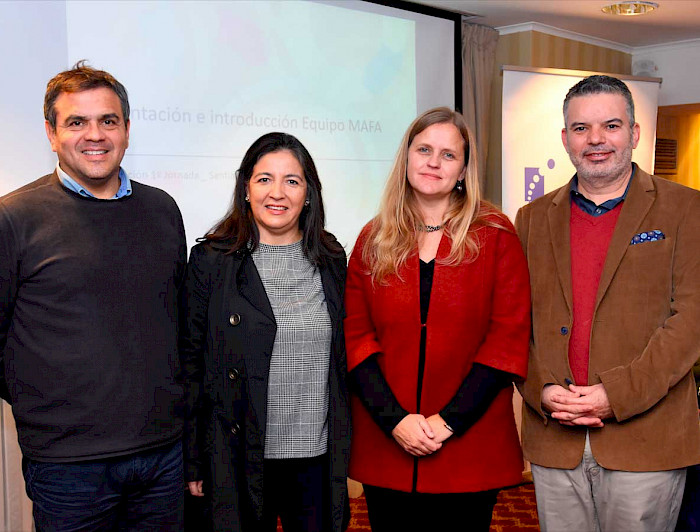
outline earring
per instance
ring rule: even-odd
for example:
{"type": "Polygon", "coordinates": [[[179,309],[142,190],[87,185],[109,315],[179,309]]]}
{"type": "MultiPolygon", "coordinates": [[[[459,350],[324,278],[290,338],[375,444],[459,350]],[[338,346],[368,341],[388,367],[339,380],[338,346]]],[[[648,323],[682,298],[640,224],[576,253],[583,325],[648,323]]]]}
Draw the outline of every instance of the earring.
{"type": "Polygon", "coordinates": [[[463,190],[463,186],[464,180],[458,180],[456,184],[456,189],[458,192],[462,192],[463,190]]]}
{"type": "Polygon", "coordinates": [[[306,199],[304,204],[305,206],[309,206],[310,202],[308,199],[306,199]]]}
{"type": "Polygon", "coordinates": [[[245,201],[248,202],[249,202],[250,198],[249,199],[249,195],[246,195],[245,197],[245,201]]]}

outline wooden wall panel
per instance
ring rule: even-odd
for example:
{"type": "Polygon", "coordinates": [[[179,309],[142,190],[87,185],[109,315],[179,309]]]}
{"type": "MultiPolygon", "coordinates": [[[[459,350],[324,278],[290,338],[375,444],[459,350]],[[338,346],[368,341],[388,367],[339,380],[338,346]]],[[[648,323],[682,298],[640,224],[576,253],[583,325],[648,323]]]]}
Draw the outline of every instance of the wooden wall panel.
{"type": "Polygon", "coordinates": [[[678,173],[676,177],[677,182],[696,189],[700,189],[700,114],[690,114],[678,117],[678,173]]]}
{"type": "Polygon", "coordinates": [[[690,187],[700,190],[700,104],[687,104],[683,105],[661,106],[658,111],[657,126],[657,138],[673,139],[678,142],[678,162],[676,174],[664,174],[663,177],[690,187]]]}
{"type": "Polygon", "coordinates": [[[539,67],[573,69],[623,74],[631,74],[631,55],[623,52],[551,35],[533,31],[531,37],[532,60],[530,66],[539,67]]]}

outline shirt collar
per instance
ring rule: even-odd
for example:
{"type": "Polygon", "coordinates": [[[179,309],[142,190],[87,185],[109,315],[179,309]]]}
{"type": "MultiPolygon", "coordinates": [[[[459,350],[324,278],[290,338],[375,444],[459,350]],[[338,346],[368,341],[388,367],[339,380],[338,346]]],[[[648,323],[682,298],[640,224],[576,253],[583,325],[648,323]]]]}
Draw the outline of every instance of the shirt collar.
{"type": "MultiPolygon", "coordinates": [[[[84,197],[96,198],[95,196],[67,174],[60,168],[60,163],[57,163],[56,168],[57,174],[62,184],[70,190],[84,197]]],[[[132,188],[130,180],[124,170],[120,166],[119,173],[120,185],[118,190],[114,196],[108,199],[112,200],[121,198],[132,194],[132,188]]]]}
{"type": "Polygon", "coordinates": [[[632,163],[632,172],[624,193],[621,196],[607,200],[599,205],[597,205],[592,201],[584,196],[578,189],[578,177],[576,174],[571,183],[570,193],[571,201],[588,214],[595,216],[605,214],[619,205],[626,197],[637,167],[635,163],[632,163]]]}

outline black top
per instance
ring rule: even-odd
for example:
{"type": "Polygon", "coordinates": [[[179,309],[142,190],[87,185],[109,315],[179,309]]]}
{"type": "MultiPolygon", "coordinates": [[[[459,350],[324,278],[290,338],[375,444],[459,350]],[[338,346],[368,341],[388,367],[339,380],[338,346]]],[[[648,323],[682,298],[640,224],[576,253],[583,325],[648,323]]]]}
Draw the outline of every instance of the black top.
{"type": "MultiPolygon", "coordinates": [[[[475,362],[451,401],[440,411],[440,415],[454,431],[455,435],[463,434],[483,415],[500,390],[511,385],[513,378],[511,374],[475,362]]],[[[389,437],[395,427],[409,412],[401,407],[381,371],[375,353],[356,367],[350,374],[353,387],[374,420],[389,437]]],[[[435,263],[434,259],[427,264],[420,260],[420,287],[421,323],[425,324],[427,317],[435,263]]],[[[417,396],[417,402],[419,410],[426,346],[426,330],[423,326],[421,334],[417,396]]]]}
{"type": "Polygon", "coordinates": [[[0,199],[0,349],[2,397],[12,404],[23,456],[36,460],[58,462],[103,459],[164,445],[180,439],[182,422],[176,409],[183,393],[175,378],[177,367],[177,298],[185,266],[186,246],[181,215],[173,199],[161,190],[133,182],[133,195],[115,200],[88,199],[63,187],[54,172],[0,199]]]}

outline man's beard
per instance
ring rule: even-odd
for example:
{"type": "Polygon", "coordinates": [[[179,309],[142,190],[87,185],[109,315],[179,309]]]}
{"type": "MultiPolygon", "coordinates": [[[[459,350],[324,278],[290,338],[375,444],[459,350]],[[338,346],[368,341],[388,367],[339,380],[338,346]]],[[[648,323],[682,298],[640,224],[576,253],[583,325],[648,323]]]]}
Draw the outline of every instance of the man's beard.
{"type": "Polygon", "coordinates": [[[576,169],[578,178],[583,180],[590,185],[596,188],[602,187],[615,182],[623,178],[629,172],[631,165],[633,145],[630,137],[630,142],[624,147],[622,151],[612,151],[610,156],[606,161],[599,163],[595,163],[588,160],[585,155],[599,151],[611,151],[604,147],[606,146],[587,149],[581,155],[569,153],[570,160],[576,169]]]}

